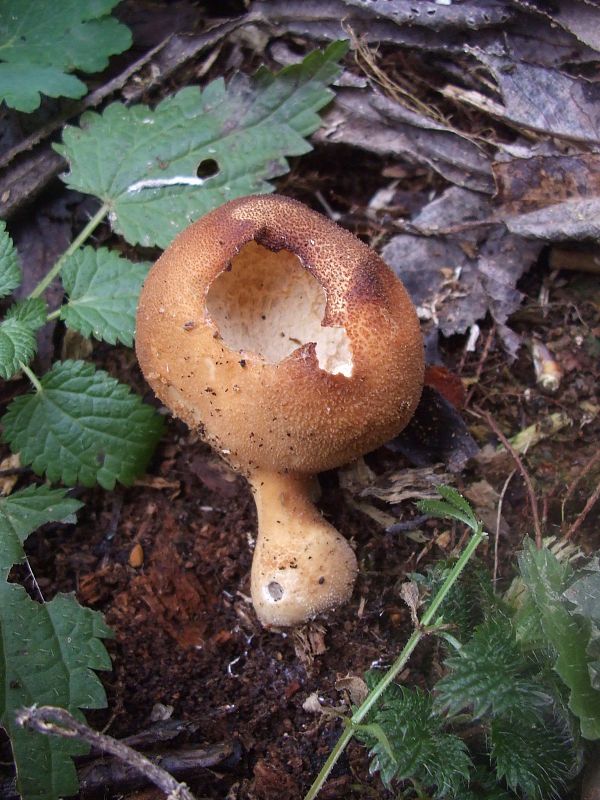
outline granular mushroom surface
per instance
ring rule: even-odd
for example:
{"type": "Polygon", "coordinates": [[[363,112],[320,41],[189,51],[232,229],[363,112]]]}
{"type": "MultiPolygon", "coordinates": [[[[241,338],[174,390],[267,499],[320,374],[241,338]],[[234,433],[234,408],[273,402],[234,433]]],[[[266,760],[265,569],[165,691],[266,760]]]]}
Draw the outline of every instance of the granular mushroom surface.
{"type": "MultiPolygon", "coordinates": [[[[292,512],[294,492],[306,497],[306,477],[342,464],[374,448],[398,433],[410,419],[420,396],[423,376],[423,346],[417,316],[404,287],[379,256],[353,235],[299,202],[273,194],[238,199],[214,210],[182,232],[151,269],[140,297],[135,346],[143,372],[159,398],[252,482],[263,527],[287,530],[286,551],[321,526],[322,542],[332,537],[327,559],[319,557],[322,570],[304,619],[347,598],[356,567],[353,553],[341,535],[325,523],[309,500],[292,512]],[[347,564],[339,592],[328,577],[326,560],[347,564]],[[260,499],[260,493],[288,499],[271,520],[271,506],[260,499]],[[293,518],[298,512],[304,520],[300,529],[293,518]]],[[[300,610],[290,617],[283,613],[291,589],[282,584],[276,557],[264,575],[268,603],[279,610],[274,619],[258,611],[263,621],[278,625],[303,620],[300,610]]],[[[299,587],[303,571],[297,563],[285,568],[299,587]]],[[[256,555],[266,552],[260,524],[256,555]]],[[[313,567],[308,555],[304,567],[313,567]]]]}

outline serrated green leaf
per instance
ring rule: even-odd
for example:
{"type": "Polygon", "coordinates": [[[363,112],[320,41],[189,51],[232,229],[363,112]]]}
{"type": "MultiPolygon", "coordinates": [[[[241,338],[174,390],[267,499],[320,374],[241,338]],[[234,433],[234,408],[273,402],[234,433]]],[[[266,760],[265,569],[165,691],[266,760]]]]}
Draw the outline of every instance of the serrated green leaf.
{"type": "Polygon", "coordinates": [[[445,501],[446,501],[456,508],[462,510],[473,522],[476,526],[477,521],[470,505],[466,499],[455,489],[452,487],[444,485],[439,485],[435,488],[445,501]]]}
{"type": "Polygon", "coordinates": [[[490,709],[495,714],[502,714],[512,709],[525,706],[532,708],[549,702],[550,698],[541,692],[536,682],[522,677],[527,665],[517,645],[511,622],[504,616],[496,615],[475,628],[472,638],[463,646],[458,655],[448,658],[445,663],[449,673],[436,684],[436,707],[441,710],[446,710],[453,715],[472,707],[473,717],[478,718],[490,709]]]}
{"type": "Polygon", "coordinates": [[[574,613],[589,619],[597,624],[600,624],[600,571],[595,563],[595,569],[590,569],[589,565],[586,565],[581,576],[574,580],[564,593],[564,595],[575,607],[574,613]]]}
{"type": "Polygon", "coordinates": [[[544,633],[558,653],[554,667],[570,691],[569,708],[580,719],[582,737],[589,739],[600,739],[600,691],[593,688],[587,661],[587,649],[590,638],[590,622],[570,613],[563,595],[574,572],[568,563],[560,562],[546,547],[538,549],[532,541],[526,539],[524,551],[519,554],[518,561],[523,579],[537,607],[544,633]]]}
{"type": "Polygon", "coordinates": [[[18,262],[18,255],[11,238],[6,229],[6,223],[0,219],[0,297],[6,296],[12,292],[21,283],[22,277],[20,268],[18,262]]]}
{"type": "Polygon", "coordinates": [[[177,233],[194,219],[235,197],[273,190],[269,180],[289,171],[286,156],[302,155],[312,148],[305,138],[321,124],[317,113],[334,96],[328,86],[340,72],[337,62],[347,50],[347,42],[334,42],[324,52],[314,51],[299,64],[287,67],[274,76],[263,68],[251,79],[237,73],[226,86],[221,78],[204,88],[187,87],[158,104],[154,110],[142,105],[127,107],[120,103],[109,105],[101,115],[90,112],[83,115],[80,127],[65,127],[62,144],[55,147],[69,162],[70,172],[63,178],[71,188],[96,196],[109,206],[111,227],[133,244],[167,246],[177,233]],[[197,177],[205,166],[218,172],[209,178],[197,177]]]}
{"type": "Polygon", "coordinates": [[[573,613],[578,615],[590,621],[590,636],[586,651],[587,661],[592,687],[596,690],[600,690],[600,566],[597,556],[583,568],[579,577],[575,579],[564,593],[564,597],[574,606],[573,613]]]}
{"type": "Polygon", "coordinates": [[[87,487],[97,482],[105,488],[112,489],[117,481],[128,486],[143,472],[162,431],[162,419],[125,385],[118,382],[103,371],[95,371],[92,365],[79,361],[66,361],[55,365],[41,380],[42,391],[18,397],[11,402],[3,418],[4,438],[15,452],[19,452],[22,464],[31,464],[37,474],[45,473],[50,481],[62,480],[68,486],[78,481],[87,487]]]}
{"type": "Polygon", "coordinates": [[[594,689],[600,690],[600,628],[592,623],[590,638],[586,653],[588,658],[588,667],[590,674],[591,683],[594,689]]]}
{"type": "Polygon", "coordinates": [[[43,298],[28,298],[19,301],[12,306],[6,313],[5,319],[13,319],[27,325],[35,330],[44,325],[47,319],[47,305],[43,298]]]}
{"type": "Polygon", "coordinates": [[[387,756],[394,765],[397,763],[387,736],[382,727],[377,723],[372,723],[368,724],[362,724],[356,727],[356,731],[360,731],[365,735],[376,739],[379,743],[387,756]]]}
{"type": "Polygon", "coordinates": [[[48,485],[36,486],[32,485],[7,497],[0,497],[0,580],[5,579],[12,565],[21,561],[25,556],[23,544],[29,535],[40,526],[49,522],[68,521],[83,504],[79,501],[65,496],[66,489],[51,489],[48,485]]]}
{"type": "Polygon", "coordinates": [[[444,501],[432,499],[430,500],[422,500],[417,503],[417,507],[424,513],[444,519],[455,519],[464,522],[468,527],[473,528],[473,518],[468,514],[444,501]]]}
{"type": "MultiPolygon", "coordinates": [[[[476,559],[472,559],[456,582],[452,585],[439,609],[444,621],[452,625],[452,634],[458,633],[458,637],[462,643],[471,637],[476,626],[483,621],[488,610],[496,607],[497,603],[489,573],[486,567],[476,559]]],[[[413,574],[412,578],[421,585],[430,597],[434,597],[441,588],[456,563],[456,558],[448,558],[436,562],[429,567],[426,575],[413,574]]]]}
{"type": "MultiPolygon", "coordinates": [[[[469,779],[471,763],[465,744],[456,735],[444,733],[444,719],[434,713],[432,695],[420,691],[395,686],[385,693],[378,708],[369,715],[367,724],[358,727],[356,737],[370,747],[371,762],[370,769],[372,773],[379,771],[384,785],[389,789],[393,781],[400,781],[413,778],[430,789],[433,798],[458,797],[469,779]],[[385,739],[370,732],[368,727],[374,724],[384,732],[385,739]]],[[[365,677],[368,685],[373,682],[367,673],[365,677]]]]}
{"type": "Polygon", "coordinates": [[[509,787],[516,792],[520,789],[527,797],[543,800],[559,797],[565,782],[572,774],[575,767],[575,756],[574,751],[567,737],[550,722],[541,718],[531,719],[514,710],[511,714],[492,720],[490,731],[490,754],[496,762],[498,780],[504,779],[509,787]]]}
{"type": "Polygon", "coordinates": [[[71,757],[87,752],[87,747],[73,740],[41,735],[21,728],[15,723],[15,711],[36,704],[60,705],[81,718],[80,708],[101,708],[106,706],[106,696],[101,683],[93,671],[111,669],[110,659],[100,639],[112,635],[98,612],[80,607],[72,596],[60,595],[48,603],[40,604],[32,600],[21,586],[0,581],[0,723],[8,733],[17,770],[17,787],[24,800],[57,800],[62,796],[76,794],[78,789],[77,776],[71,757]]]}
{"type": "Polygon", "coordinates": [[[59,67],[47,66],[36,64],[13,64],[0,62],[0,98],[10,107],[25,113],[30,113],[34,111],[40,106],[42,94],[55,98],[61,97],[67,97],[75,99],[83,96],[87,91],[86,84],[75,76],[67,74],[59,67]]]}
{"type": "Polygon", "coordinates": [[[119,0],[82,0],[66,3],[49,3],[45,0],[0,0],[0,101],[4,100],[9,106],[30,113],[40,105],[40,93],[54,97],[63,96],[74,98],[81,97],[88,90],[83,82],[69,73],[76,69],[88,72],[98,72],[107,66],[109,56],[126,50],[131,44],[131,34],[126,27],[108,15],[119,0]]]}
{"type": "Polygon", "coordinates": [[[514,794],[509,794],[498,781],[495,775],[488,768],[481,765],[476,765],[472,771],[471,778],[468,789],[463,789],[460,796],[460,800],[514,800],[514,794]]]}
{"type": "Polygon", "coordinates": [[[9,309],[4,320],[0,325],[0,376],[6,380],[12,376],[21,368],[21,364],[27,364],[35,354],[37,345],[35,331],[46,322],[46,302],[40,298],[30,298],[18,302],[9,309]]]}
{"type": "Polygon", "coordinates": [[[135,328],[135,318],[141,286],[150,267],[150,263],[134,263],[105,248],[95,249],[90,246],[75,252],[65,263],[61,272],[62,282],[69,299],[61,309],[61,317],[69,327],[79,331],[86,337],[93,336],[114,345],[118,340],[128,346],[132,346],[135,328]]]}

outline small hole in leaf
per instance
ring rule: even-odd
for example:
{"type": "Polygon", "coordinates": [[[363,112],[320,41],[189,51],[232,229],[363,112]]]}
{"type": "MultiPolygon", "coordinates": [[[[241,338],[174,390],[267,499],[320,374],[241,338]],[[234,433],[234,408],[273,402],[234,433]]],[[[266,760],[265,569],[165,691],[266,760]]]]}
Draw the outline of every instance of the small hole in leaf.
{"type": "Polygon", "coordinates": [[[214,177],[218,174],[220,170],[218,162],[214,159],[210,158],[201,161],[197,169],[197,177],[205,180],[209,178],[214,177]]]}

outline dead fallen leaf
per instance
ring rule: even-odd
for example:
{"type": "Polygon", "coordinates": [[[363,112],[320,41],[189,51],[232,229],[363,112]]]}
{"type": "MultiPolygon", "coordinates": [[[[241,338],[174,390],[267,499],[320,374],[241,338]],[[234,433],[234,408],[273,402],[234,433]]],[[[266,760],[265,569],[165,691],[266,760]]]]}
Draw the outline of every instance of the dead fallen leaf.
{"type": "Polygon", "coordinates": [[[514,357],[520,345],[520,339],[505,326],[508,318],[520,305],[523,296],[516,288],[517,281],[536,260],[542,248],[542,243],[525,239],[507,232],[502,224],[489,224],[486,228],[469,227],[472,223],[493,219],[493,207],[487,198],[457,187],[451,187],[422,209],[410,224],[427,236],[401,234],[394,236],[382,250],[382,256],[404,283],[422,320],[431,322],[446,336],[465,333],[490,313],[494,320],[508,352],[514,357]]]}
{"type": "Polygon", "coordinates": [[[408,500],[412,501],[437,498],[436,485],[452,483],[452,477],[438,468],[430,467],[421,468],[410,468],[388,472],[378,477],[360,491],[360,497],[373,497],[391,504],[397,504],[408,500]]]}
{"type": "Polygon", "coordinates": [[[400,591],[401,598],[402,598],[410,610],[411,618],[414,627],[419,628],[418,608],[420,603],[418,584],[414,581],[407,581],[402,584],[400,591]]]}
{"type": "Polygon", "coordinates": [[[366,683],[363,678],[356,675],[349,674],[344,677],[336,679],[335,685],[336,691],[345,691],[349,692],[351,703],[359,707],[368,695],[369,691],[366,683]]]}

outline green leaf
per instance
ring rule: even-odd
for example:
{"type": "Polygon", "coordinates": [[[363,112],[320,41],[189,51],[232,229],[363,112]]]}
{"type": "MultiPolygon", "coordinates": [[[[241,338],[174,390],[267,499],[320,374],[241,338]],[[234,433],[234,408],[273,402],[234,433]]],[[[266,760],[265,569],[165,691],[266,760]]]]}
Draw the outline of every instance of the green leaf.
{"type": "Polygon", "coordinates": [[[17,769],[17,787],[24,800],[58,800],[61,796],[77,794],[78,789],[77,776],[71,757],[87,752],[88,747],[73,740],[41,735],[21,728],[15,723],[15,711],[36,704],[49,704],[64,707],[81,718],[80,708],[101,708],[106,706],[106,696],[101,683],[93,671],[111,669],[110,659],[100,639],[112,635],[98,612],[80,607],[72,596],[60,595],[48,603],[40,604],[32,600],[21,586],[0,581],[0,723],[8,733],[17,769]]]}
{"type": "Polygon", "coordinates": [[[83,82],[69,73],[77,69],[86,72],[97,72],[108,66],[108,56],[125,51],[131,44],[131,34],[126,27],[108,15],[119,0],[79,0],[75,2],[50,3],[44,0],[0,0],[0,100],[21,111],[31,112],[41,104],[40,92],[53,97],[63,96],[73,98],[81,97],[88,90],[83,82]]]}
{"type": "Polygon", "coordinates": [[[37,345],[35,331],[46,323],[46,302],[40,298],[30,298],[18,302],[9,309],[4,320],[0,325],[0,377],[7,380],[20,369],[22,364],[27,364],[35,354],[37,345]]]}
{"type": "Polygon", "coordinates": [[[31,464],[37,474],[45,473],[50,481],[62,480],[67,486],[78,482],[91,487],[96,481],[105,488],[112,489],[117,481],[129,486],[144,470],[162,431],[162,419],[125,385],[118,382],[103,371],[95,371],[92,365],[79,361],[66,361],[55,365],[41,380],[42,391],[18,397],[12,401],[3,419],[4,437],[14,452],[20,452],[22,464],[31,464]]]}
{"type": "Polygon", "coordinates": [[[600,691],[593,688],[587,661],[587,649],[590,638],[590,622],[570,612],[563,594],[568,587],[573,571],[568,563],[561,562],[546,548],[537,549],[533,542],[526,540],[525,549],[518,557],[520,570],[524,581],[537,607],[544,633],[558,653],[554,667],[570,690],[569,709],[580,719],[582,737],[589,739],[600,739],[600,691]]]}
{"type": "Polygon", "coordinates": [[[13,319],[30,327],[35,330],[44,325],[47,319],[47,306],[45,301],[41,298],[29,298],[19,301],[10,308],[6,315],[6,319],[13,319]]]}
{"type": "MultiPolygon", "coordinates": [[[[459,796],[469,779],[471,763],[465,744],[456,735],[444,733],[444,719],[433,712],[433,695],[424,693],[420,689],[410,690],[404,687],[393,686],[384,695],[378,708],[369,715],[367,724],[357,727],[356,737],[370,747],[371,762],[370,769],[371,773],[379,771],[384,785],[389,789],[393,781],[400,781],[413,778],[423,785],[434,790],[432,796],[436,798],[459,796]],[[369,729],[374,724],[384,733],[384,737],[372,733],[369,729]]],[[[368,685],[373,684],[366,675],[368,685]]]]}
{"type": "Polygon", "coordinates": [[[134,337],[136,312],[141,286],[150,267],[150,263],[134,263],[105,248],[95,249],[90,246],[75,252],[64,264],[61,274],[63,284],[69,300],[61,309],[61,317],[69,327],[79,331],[86,337],[93,336],[113,344],[119,340],[128,346],[132,346],[134,337]]]}
{"type": "Polygon", "coordinates": [[[438,485],[436,488],[445,501],[452,505],[455,509],[463,511],[473,522],[476,527],[477,521],[470,505],[466,499],[455,489],[453,487],[442,485],[438,485]]]}
{"type": "MultiPolygon", "coordinates": [[[[440,612],[445,622],[451,624],[453,634],[457,634],[462,643],[471,637],[476,626],[484,620],[487,610],[497,607],[497,600],[494,594],[492,583],[487,567],[476,559],[472,559],[465,568],[460,577],[451,587],[440,606],[440,612]]],[[[435,597],[440,590],[456,563],[456,558],[439,559],[428,568],[426,575],[414,573],[410,577],[417,582],[428,597],[435,597]]]]}
{"type": "Polygon", "coordinates": [[[51,489],[48,485],[36,486],[32,485],[7,497],[0,497],[0,580],[5,580],[12,565],[21,561],[25,556],[23,545],[29,534],[41,526],[52,521],[72,522],[75,513],[83,504],[72,498],[65,497],[66,489],[51,489]]]}
{"type": "Polygon", "coordinates": [[[463,789],[460,796],[460,800],[514,800],[514,793],[509,795],[505,789],[499,784],[495,775],[486,766],[480,765],[476,765],[472,772],[468,789],[463,789]]]}
{"type": "Polygon", "coordinates": [[[62,96],[72,98],[78,98],[86,94],[87,90],[86,84],[73,75],[65,74],[60,67],[48,66],[36,64],[13,64],[0,62],[0,98],[10,107],[22,112],[31,113],[39,107],[41,102],[41,94],[56,98],[62,96]]]}
{"type": "Polygon", "coordinates": [[[496,762],[498,780],[504,779],[510,789],[516,792],[520,789],[527,797],[543,800],[560,796],[566,780],[571,777],[576,767],[574,750],[568,738],[549,721],[539,717],[532,720],[515,710],[509,715],[492,720],[490,732],[490,754],[496,762]]]}
{"type": "Polygon", "coordinates": [[[450,672],[436,684],[436,706],[452,715],[457,714],[464,709],[473,707],[473,718],[480,718],[490,707],[494,714],[502,714],[511,709],[526,706],[530,708],[548,703],[550,698],[541,692],[536,682],[523,676],[527,664],[518,647],[510,620],[497,614],[475,628],[472,638],[463,646],[459,654],[446,659],[445,665],[450,672]]]}
{"type": "Polygon", "coordinates": [[[177,233],[195,219],[234,197],[272,191],[270,180],[290,170],[285,157],[304,154],[312,148],[305,138],[318,128],[321,121],[317,113],[334,95],[328,86],[340,72],[337,62],[347,50],[347,42],[334,42],[324,52],[314,51],[299,64],[286,67],[275,76],[262,68],[251,79],[237,73],[227,85],[219,78],[202,90],[198,87],[188,87],[165,99],[153,109],[140,105],[127,107],[120,103],[109,105],[101,115],[89,112],[82,116],[81,127],[65,127],[62,144],[55,147],[69,162],[70,170],[64,179],[71,188],[96,196],[109,206],[111,226],[133,244],[167,246],[177,233]],[[199,173],[214,172],[213,177],[199,177],[199,173]]]}
{"type": "Polygon", "coordinates": [[[574,580],[564,593],[564,595],[575,607],[574,613],[584,617],[592,621],[597,624],[600,624],[600,571],[597,558],[592,563],[585,566],[582,571],[582,574],[574,580]]]}
{"type": "Polygon", "coordinates": [[[11,293],[14,289],[20,285],[22,277],[18,262],[18,255],[15,249],[11,238],[6,230],[6,223],[0,219],[0,297],[3,297],[11,293]]]}
{"type": "MultiPolygon", "coordinates": [[[[455,519],[464,523],[471,528],[473,528],[473,517],[460,509],[455,507],[444,501],[432,499],[433,500],[421,500],[416,504],[421,512],[444,519],[455,519]]],[[[475,529],[477,524],[475,521],[475,529]]]]}

